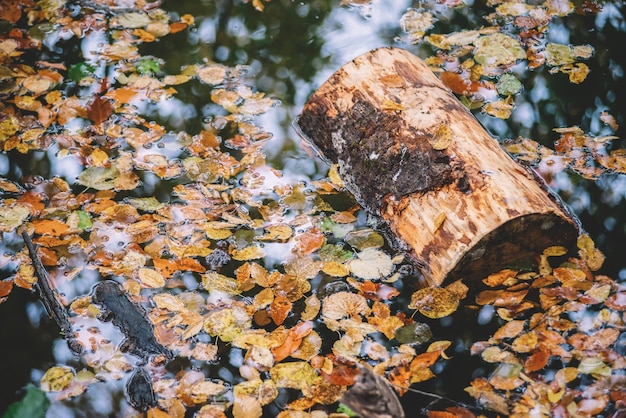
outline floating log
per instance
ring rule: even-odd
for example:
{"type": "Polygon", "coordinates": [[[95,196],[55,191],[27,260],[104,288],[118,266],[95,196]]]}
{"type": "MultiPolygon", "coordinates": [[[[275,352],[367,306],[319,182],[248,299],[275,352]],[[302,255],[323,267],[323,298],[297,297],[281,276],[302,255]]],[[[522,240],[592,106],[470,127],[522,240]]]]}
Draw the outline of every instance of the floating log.
{"type": "Polygon", "coordinates": [[[418,57],[405,50],[394,48],[380,48],[358,57],[335,72],[308,100],[297,122],[302,135],[313,143],[326,160],[339,165],[339,172],[347,188],[364,208],[385,221],[395,236],[407,245],[428,284],[441,285],[445,279],[479,279],[519,261],[533,258],[548,246],[559,245],[574,248],[579,229],[578,222],[530,169],[515,162],[486,131],[475,118],[418,57]]]}

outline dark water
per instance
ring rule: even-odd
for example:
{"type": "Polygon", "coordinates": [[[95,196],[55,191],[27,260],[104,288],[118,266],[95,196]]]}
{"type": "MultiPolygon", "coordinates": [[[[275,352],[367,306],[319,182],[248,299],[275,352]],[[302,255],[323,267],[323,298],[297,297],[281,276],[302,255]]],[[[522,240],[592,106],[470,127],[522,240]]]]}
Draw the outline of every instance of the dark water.
{"type": "MultiPolygon", "coordinates": [[[[281,106],[260,117],[258,123],[275,135],[265,149],[270,164],[284,171],[286,177],[298,181],[317,179],[326,173],[326,165],[308,155],[292,125],[307,98],[333,71],[356,56],[376,47],[393,45],[405,48],[423,57],[430,53],[429,47],[411,45],[404,40],[399,21],[406,8],[419,6],[409,1],[376,1],[370,6],[339,7],[337,2],[315,0],[306,2],[273,0],[261,14],[247,4],[227,0],[207,1],[165,2],[164,9],[180,15],[190,12],[196,19],[196,29],[165,37],[159,43],[142,45],[141,53],[163,58],[165,73],[177,73],[181,65],[201,61],[204,56],[230,66],[241,64],[250,65],[247,82],[281,101],[281,106]]],[[[623,46],[626,41],[626,24],[619,2],[607,2],[598,15],[572,15],[553,23],[547,36],[554,42],[593,45],[596,54],[587,62],[592,72],[583,84],[574,87],[564,75],[549,75],[545,66],[532,72],[520,71],[525,89],[510,120],[503,121],[477,112],[478,119],[499,139],[527,136],[549,146],[558,138],[552,127],[577,125],[594,136],[612,134],[599,121],[600,112],[609,111],[623,127],[626,107],[624,70],[626,62],[623,46]]],[[[73,362],[66,355],[55,324],[50,321],[33,295],[22,289],[15,289],[6,302],[0,305],[0,412],[22,394],[21,389],[29,382],[37,383],[46,369],[56,363],[73,362]]],[[[565,172],[556,176],[552,184],[580,218],[584,227],[608,258],[601,272],[621,281],[626,280],[624,253],[626,242],[626,175],[608,175],[597,181],[585,180],[573,173],[565,172]]],[[[494,324],[483,326],[472,314],[454,324],[446,320],[433,325],[437,338],[454,340],[458,354],[443,370],[436,371],[439,377],[418,387],[468,401],[461,388],[453,386],[458,369],[473,370],[474,378],[486,372],[464,353],[470,341],[488,338],[494,324]]],[[[146,110],[155,120],[174,130],[197,131],[211,112],[205,92],[181,85],[175,106],[152,107],[146,110]]],[[[127,410],[120,383],[98,383],[77,400],[53,406],[49,416],[107,416],[127,410]]],[[[37,173],[45,177],[59,175],[73,181],[71,168],[64,167],[44,153],[35,153],[26,157],[16,154],[0,155],[0,176],[17,179],[25,173],[37,173]]],[[[437,29],[445,32],[479,27],[485,14],[494,11],[481,2],[476,2],[438,23],[437,29]]],[[[18,250],[21,243],[5,235],[0,246],[0,252],[18,250]]],[[[402,402],[426,406],[430,399],[407,397],[402,402]]],[[[60,54],[74,50],[80,45],[64,45],[60,54]]],[[[11,265],[0,270],[3,278],[11,273],[11,265]]],[[[212,373],[230,373],[212,365],[212,373]]],[[[625,147],[623,139],[615,142],[614,147],[625,147]]],[[[156,183],[154,194],[162,193],[156,183]]],[[[624,128],[615,134],[623,137],[624,128]]]]}

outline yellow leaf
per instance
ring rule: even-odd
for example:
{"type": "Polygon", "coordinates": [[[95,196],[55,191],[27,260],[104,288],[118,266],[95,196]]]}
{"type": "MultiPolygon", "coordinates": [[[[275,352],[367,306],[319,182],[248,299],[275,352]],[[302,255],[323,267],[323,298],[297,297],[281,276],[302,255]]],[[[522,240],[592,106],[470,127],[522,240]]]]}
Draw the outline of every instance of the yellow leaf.
{"type": "Polygon", "coordinates": [[[265,228],[265,235],[256,238],[257,240],[262,241],[275,241],[284,242],[288,240],[291,236],[293,232],[292,228],[288,225],[284,224],[279,224],[277,225],[272,225],[265,228]]]}
{"type": "Polygon", "coordinates": [[[577,241],[577,245],[579,249],[579,254],[581,258],[585,261],[590,270],[595,271],[599,270],[602,266],[604,262],[605,258],[604,254],[599,250],[595,248],[595,244],[588,234],[584,234],[579,236],[577,241]]]}
{"type": "Polygon", "coordinates": [[[336,187],[341,188],[345,188],[345,184],[341,178],[339,174],[339,168],[338,164],[333,164],[330,168],[328,174],[328,176],[330,180],[336,187]]]}
{"type": "Polygon", "coordinates": [[[565,392],[565,388],[563,388],[556,392],[553,392],[552,388],[548,387],[547,393],[548,397],[548,399],[551,403],[555,403],[559,401],[561,399],[565,392]]]}
{"type": "Polygon", "coordinates": [[[350,273],[348,269],[344,264],[334,261],[327,261],[322,264],[322,271],[327,274],[331,276],[338,277],[342,277],[346,276],[350,273]]]}
{"type": "Polygon", "coordinates": [[[210,292],[215,291],[223,292],[231,295],[235,295],[241,293],[239,289],[238,284],[236,280],[225,276],[216,272],[206,272],[202,277],[202,284],[204,288],[210,292]]]}
{"type": "Polygon", "coordinates": [[[258,418],[263,415],[261,403],[254,397],[250,396],[245,396],[243,397],[235,397],[232,413],[234,418],[258,418]]]}
{"type": "Polygon", "coordinates": [[[513,341],[512,346],[513,350],[519,353],[527,353],[533,351],[536,346],[538,342],[538,338],[537,334],[533,331],[531,331],[520,336],[513,341]]]}
{"type": "Polygon", "coordinates": [[[270,371],[271,378],[275,383],[278,388],[288,388],[301,390],[306,385],[311,386],[321,379],[320,377],[308,362],[297,361],[297,362],[280,363],[274,366],[270,371]]]}
{"type": "Polygon", "coordinates": [[[234,249],[231,254],[233,259],[240,261],[244,261],[262,258],[266,255],[264,251],[261,247],[254,245],[250,245],[240,250],[234,249]]]}
{"type": "Polygon", "coordinates": [[[216,228],[208,226],[206,227],[205,228],[205,232],[208,238],[215,240],[222,240],[227,238],[231,236],[233,233],[230,229],[222,228],[216,228]]]}
{"type": "Polygon", "coordinates": [[[48,369],[40,381],[41,389],[46,392],[55,392],[63,390],[69,386],[74,378],[75,374],[74,370],[72,368],[65,366],[55,366],[48,369]]]}
{"type": "MultiPolygon", "coordinates": [[[[451,144],[452,140],[452,133],[449,125],[441,124],[435,130],[431,138],[429,138],[429,142],[434,150],[444,150],[451,144]]],[[[445,220],[445,213],[443,218],[445,220]]],[[[438,228],[436,226],[435,230],[438,228]]],[[[440,222],[443,223],[443,220],[440,222]]],[[[441,216],[441,214],[437,217],[441,216]]]]}
{"type": "Polygon", "coordinates": [[[251,317],[244,308],[237,306],[230,308],[225,308],[208,312],[205,318],[204,325],[204,331],[213,336],[217,336],[225,342],[229,342],[241,334],[252,326],[251,317]]]}
{"type": "Polygon", "coordinates": [[[431,287],[429,288],[420,289],[412,294],[411,301],[408,306],[409,309],[417,309],[423,315],[433,319],[441,318],[447,316],[456,311],[459,303],[459,299],[457,295],[444,288],[431,287]]]}
{"type": "Polygon", "coordinates": [[[163,276],[157,271],[150,268],[140,268],[137,272],[137,277],[143,285],[149,288],[157,288],[165,286],[165,280],[163,276]]]}
{"type": "Polygon", "coordinates": [[[305,309],[301,315],[301,319],[304,321],[312,320],[317,317],[321,307],[321,302],[315,293],[305,299],[305,309]]]}

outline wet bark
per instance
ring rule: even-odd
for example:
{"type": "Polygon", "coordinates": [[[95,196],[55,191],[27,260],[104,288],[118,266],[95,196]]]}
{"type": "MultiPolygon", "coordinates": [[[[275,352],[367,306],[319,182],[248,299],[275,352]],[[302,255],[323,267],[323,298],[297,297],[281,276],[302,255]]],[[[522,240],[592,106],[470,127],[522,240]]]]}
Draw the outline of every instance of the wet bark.
{"type": "Polygon", "coordinates": [[[447,278],[479,279],[523,259],[531,258],[552,244],[574,247],[579,227],[577,222],[531,171],[515,162],[484,129],[474,117],[439,80],[419,58],[402,49],[382,48],[358,57],[340,69],[316,91],[306,104],[297,123],[304,137],[314,144],[326,160],[339,164],[339,172],[347,187],[363,207],[386,222],[396,238],[408,246],[425,279],[432,285],[439,285],[447,278]]]}

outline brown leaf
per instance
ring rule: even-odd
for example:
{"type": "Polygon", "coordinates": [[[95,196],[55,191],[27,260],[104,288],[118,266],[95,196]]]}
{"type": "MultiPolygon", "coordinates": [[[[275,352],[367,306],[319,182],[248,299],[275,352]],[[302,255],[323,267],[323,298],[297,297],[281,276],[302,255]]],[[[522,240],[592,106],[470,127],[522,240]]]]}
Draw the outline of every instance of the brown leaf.
{"type": "Polygon", "coordinates": [[[109,118],[113,112],[114,108],[110,101],[102,98],[101,96],[96,96],[93,100],[89,106],[87,110],[87,115],[92,122],[97,125],[101,124],[109,118]]]}

